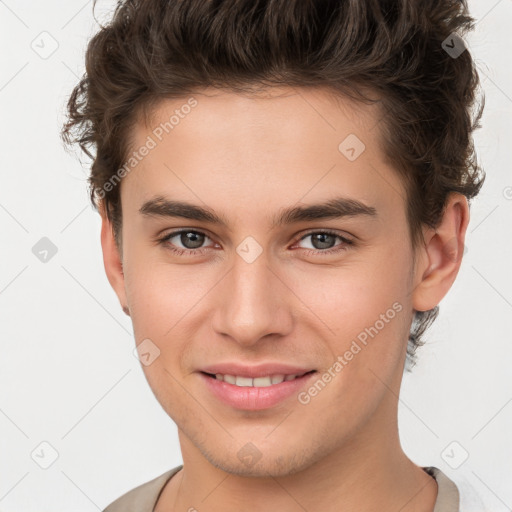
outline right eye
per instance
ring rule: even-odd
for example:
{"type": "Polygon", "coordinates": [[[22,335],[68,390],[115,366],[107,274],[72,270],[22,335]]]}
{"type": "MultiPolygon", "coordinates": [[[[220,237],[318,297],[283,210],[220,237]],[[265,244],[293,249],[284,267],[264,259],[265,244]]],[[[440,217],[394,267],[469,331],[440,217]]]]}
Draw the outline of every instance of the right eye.
{"type": "Polygon", "coordinates": [[[188,229],[185,230],[181,229],[167,234],[163,237],[159,239],[159,242],[176,254],[181,255],[189,253],[192,256],[198,254],[202,254],[206,248],[202,248],[201,246],[209,237],[202,232],[188,229]],[[182,244],[182,247],[175,248],[177,243],[182,244]]]}

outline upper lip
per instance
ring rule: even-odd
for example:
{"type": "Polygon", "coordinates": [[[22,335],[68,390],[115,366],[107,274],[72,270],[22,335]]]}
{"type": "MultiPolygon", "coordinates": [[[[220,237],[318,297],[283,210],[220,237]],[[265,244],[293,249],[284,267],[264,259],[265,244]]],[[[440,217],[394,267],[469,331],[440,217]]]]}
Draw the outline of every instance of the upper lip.
{"type": "Polygon", "coordinates": [[[266,363],[255,365],[244,365],[226,362],[213,365],[202,367],[200,371],[211,374],[217,374],[238,376],[252,378],[262,377],[274,375],[300,375],[312,371],[313,369],[309,367],[299,366],[295,366],[279,363],[266,363]]]}

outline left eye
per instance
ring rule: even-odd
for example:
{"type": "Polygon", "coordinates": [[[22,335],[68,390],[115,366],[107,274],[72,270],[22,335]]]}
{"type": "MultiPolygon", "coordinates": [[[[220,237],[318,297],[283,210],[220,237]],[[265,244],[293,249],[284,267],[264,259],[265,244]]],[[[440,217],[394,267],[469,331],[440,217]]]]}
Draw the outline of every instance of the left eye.
{"type": "Polygon", "coordinates": [[[310,237],[312,244],[312,249],[321,250],[325,251],[331,249],[336,246],[335,243],[336,239],[340,239],[343,243],[350,243],[350,241],[339,235],[329,232],[317,232],[309,233],[299,240],[301,241],[305,240],[310,237]]]}

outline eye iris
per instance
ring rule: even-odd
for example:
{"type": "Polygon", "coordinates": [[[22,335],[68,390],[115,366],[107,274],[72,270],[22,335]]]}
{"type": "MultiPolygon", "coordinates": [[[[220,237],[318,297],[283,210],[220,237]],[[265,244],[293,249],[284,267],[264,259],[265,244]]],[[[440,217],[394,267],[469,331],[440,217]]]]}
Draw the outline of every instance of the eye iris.
{"type": "Polygon", "coordinates": [[[193,232],[182,232],[180,238],[181,243],[188,249],[195,249],[200,247],[204,242],[204,236],[199,233],[193,232]],[[192,246],[187,245],[192,242],[192,246]]]}
{"type": "Polygon", "coordinates": [[[317,249],[322,249],[331,248],[333,245],[329,242],[334,242],[335,240],[335,236],[327,233],[319,233],[311,235],[312,239],[313,246],[317,249]],[[317,242],[319,242],[321,246],[317,246],[317,242]],[[327,242],[326,240],[327,237],[327,242]]]}

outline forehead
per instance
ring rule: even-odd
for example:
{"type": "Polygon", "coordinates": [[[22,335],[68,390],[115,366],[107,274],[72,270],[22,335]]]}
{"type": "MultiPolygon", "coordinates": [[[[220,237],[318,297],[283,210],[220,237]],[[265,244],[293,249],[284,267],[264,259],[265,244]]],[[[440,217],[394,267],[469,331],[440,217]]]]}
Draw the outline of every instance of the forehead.
{"type": "Polygon", "coordinates": [[[328,143],[341,139],[348,133],[358,133],[365,138],[369,150],[378,140],[380,132],[374,129],[382,117],[380,101],[370,105],[350,100],[327,88],[294,88],[285,86],[269,88],[249,94],[211,88],[206,88],[185,97],[160,101],[151,107],[144,123],[141,115],[133,130],[136,139],[154,131],[157,139],[173,133],[175,140],[181,133],[185,138],[193,134],[202,141],[215,140],[220,133],[231,141],[238,142],[237,147],[247,148],[252,144],[264,142],[268,150],[276,149],[286,142],[286,146],[302,143],[304,139],[316,135],[311,141],[317,145],[319,137],[326,137],[328,143]],[[183,125],[189,126],[191,130],[184,129],[183,125]]]}
{"type": "Polygon", "coordinates": [[[258,205],[275,210],[285,203],[314,202],[342,194],[373,205],[405,198],[402,185],[393,169],[384,162],[378,125],[382,115],[377,105],[363,105],[321,89],[284,88],[271,89],[254,95],[208,89],[184,97],[160,101],[144,123],[141,118],[133,127],[131,153],[150,143],[151,148],[124,179],[122,199],[139,206],[156,194],[199,202],[225,209],[228,205],[254,207],[258,205]]]}

